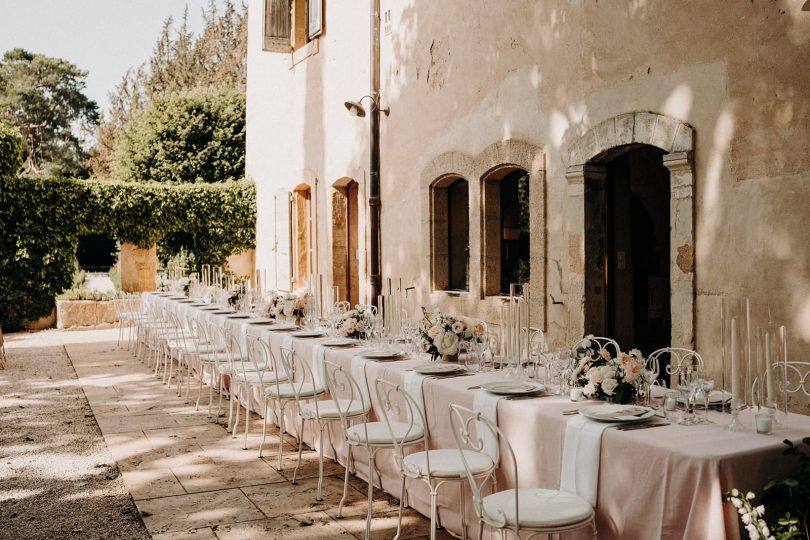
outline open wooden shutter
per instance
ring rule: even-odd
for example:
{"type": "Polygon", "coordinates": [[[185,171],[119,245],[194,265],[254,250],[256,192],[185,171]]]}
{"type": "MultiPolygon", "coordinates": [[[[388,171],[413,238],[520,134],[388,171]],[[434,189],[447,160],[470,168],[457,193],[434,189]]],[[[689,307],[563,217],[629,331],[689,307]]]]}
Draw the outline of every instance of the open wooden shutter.
{"type": "Polygon", "coordinates": [[[311,39],[319,35],[323,32],[323,0],[308,0],[308,37],[311,39]]]}
{"type": "Polygon", "coordinates": [[[264,41],[263,46],[264,50],[279,52],[289,52],[291,49],[291,0],[265,0],[264,33],[264,41]]]}

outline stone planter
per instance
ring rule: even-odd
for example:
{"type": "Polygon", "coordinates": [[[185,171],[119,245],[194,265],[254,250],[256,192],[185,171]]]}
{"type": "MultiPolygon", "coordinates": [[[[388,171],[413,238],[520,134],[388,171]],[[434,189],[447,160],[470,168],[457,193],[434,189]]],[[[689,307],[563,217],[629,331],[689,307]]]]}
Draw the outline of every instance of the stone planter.
{"type": "Polygon", "coordinates": [[[118,322],[114,301],[67,300],[60,300],[56,302],[57,324],[57,329],[74,329],[106,327],[111,327],[118,322]]]}

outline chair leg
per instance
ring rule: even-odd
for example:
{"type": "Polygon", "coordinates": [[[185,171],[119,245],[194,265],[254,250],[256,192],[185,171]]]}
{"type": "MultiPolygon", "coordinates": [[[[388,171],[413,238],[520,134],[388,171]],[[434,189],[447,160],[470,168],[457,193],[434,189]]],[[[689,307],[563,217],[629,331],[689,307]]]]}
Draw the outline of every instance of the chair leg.
{"type": "Polygon", "coordinates": [[[304,423],[304,419],[302,417],[300,420],[300,428],[298,431],[298,458],[296,466],[293,475],[291,483],[293,485],[297,484],[296,477],[297,479],[297,473],[300,467],[302,458],[303,434],[304,423]]]}
{"type": "Polygon", "coordinates": [[[369,448],[369,471],[368,494],[368,506],[365,535],[364,540],[371,540],[371,522],[373,514],[373,497],[374,481],[375,459],[375,449],[369,448]]]}
{"type": "Polygon", "coordinates": [[[246,397],[245,412],[245,428],[243,444],[243,449],[247,451],[247,444],[249,428],[250,410],[250,386],[247,382],[245,385],[246,392],[245,397],[246,397]]]}
{"type": "Polygon", "coordinates": [[[232,379],[230,379],[228,387],[229,401],[229,413],[227,425],[226,432],[232,432],[233,428],[233,413],[234,405],[236,401],[234,398],[234,394],[231,390],[232,379]]]}
{"type": "Polygon", "coordinates": [[[437,510],[436,506],[437,500],[437,488],[431,487],[430,493],[431,499],[431,507],[430,524],[431,522],[430,539],[435,540],[436,534],[437,510]]]}
{"type": "Polygon", "coordinates": [[[350,444],[348,447],[346,464],[344,480],[344,488],[342,497],[339,503],[338,511],[336,517],[341,520],[342,516],[342,511],[343,507],[348,495],[348,483],[350,472],[350,465],[352,454],[352,447],[350,444]]]}
{"type": "Polygon", "coordinates": [[[211,378],[212,376],[211,384],[209,384],[209,394],[208,413],[207,417],[210,419],[212,416],[212,410],[213,394],[214,382],[216,378],[216,368],[213,368],[211,378]]]}
{"type": "Polygon", "coordinates": [[[222,413],[222,402],[224,391],[224,377],[220,372],[217,376],[218,399],[217,414],[215,419],[215,423],[219,424],[219,418],[222,413]]]}
{"type": "Polygon", "coordinates": [[[326,426],[325,422],[318,420],[320,433],[319,438],[319,474],[316,495],[316,501],[322,501],[323,465],[324,461],[324,430],[326,426]]]}
{"type": "Polygon", "coordinates": [[[195,406],[195,412],[198,411],[202,392],[203,378],[204,380],[205,371],[205,367],[203,364],[201,371],[199,381],[198,389],[198,393],[195,406]]]}
{"type": "MultiPolygon", "coordinates": [[[[238,397],[236,397],[236,414],[232,429],[232,438],[235,439],[238,433],[238,428],[240,417],[241,405],[238,397]]],[[[238,396],[241,386],[237,383],[234,396],[238,396]]]]}
{"type": "Polygon", "coordinates": [[[403,508],[404,504],[403,501],[405,496],[406,478],[404,474],[401,474],[401,487],[399,501],[398,517],[397,530],[395,536],[393,540],[398,540],[401,534],[401,528],[403,508]]]}
{"type": "MultiPolygon", "coordinates": [[[[269,412],[269,400],[265,398],[265,412],[263,420],[262,436],[260,445],[259,450],[259,457],[261,458],[262,456],[264,441],[265,443],[267,425],[269,412]]],[[[231,401],[233,401],[233,395],[230,396],[231,401]]]]}
{"type": "Polygon", "coordinates": [[[460,490],[460,508],[461,514],[462,536],[462,540],[467,540],[466,508],[465,499],[464,481],[463,479],[459,482],[460,490]]]}
{"type": "Polygon", "coordinates": [[[482,519],[479,519],[478,539],[478,540],[482,540],[483,538],[483,533],[484,523],[482,519]]]}
{"type": "Polygon", "coordinates": [[[279,432],[278,455],[278,467],[277,469],[280,473],[283,469],[283,448],[285,428],[285,421],[284,410],[286,402],[279,400],[279,432]]]}

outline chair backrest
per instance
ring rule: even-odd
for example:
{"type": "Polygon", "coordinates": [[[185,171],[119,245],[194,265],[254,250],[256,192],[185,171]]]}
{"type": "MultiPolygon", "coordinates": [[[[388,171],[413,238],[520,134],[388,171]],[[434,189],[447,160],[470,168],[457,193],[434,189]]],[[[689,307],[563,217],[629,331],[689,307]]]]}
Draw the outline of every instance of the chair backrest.
{"type": "MultiPolygon", "coordinates": [[[[380,408],[383,418],[396,450],[395,459],[402,473],[414,477],[422,476],[417,468],[408,468],[404,462],[404,450],[405,442],[410,446],[421,443],[424,451],[428,449],[427,423],[422,408],[409,393],[405,391],[401,386],[382,379],[377,379],[374,384],[380,408]],[[398,436],[393,427],[391,422],[404,422],[400,418],[408,418],[404,421],[407,425],[406,430],[401,430],[398,436]],[[423,435],[419,438],[413,437],[419,430],[423,435]]],[[[431,476],[430,453],[425,452],[429,480],[431,476]]]]}
{"type": "Polygon", "coordinates": [[[259,381],[263,386],[266,380],[274,385],[277,393],[279,392],[279,384],[286,378],[280,375],[284,372],[284,367],[280,365],[269,344],[258,336],[247,335],[247,357],[248,361],[244,363],[243,369],[248,369],[249,363],[253,367],[258,375],[259,381]]]}
{"type": "Polygon", "coordinates": [[[810,361],[789,361],[785,362],[772,363],[773,368],[779,370],[784,370],[780,386],[787,394],[797,394],[801,393],[810,398],[810,361]]]}
{"type": "Polygon", "coordinates": [[[679,373],[681,370],[691,366],[699,368],[703,368],[705,364],[701,355],[695,351],[690,349],[682,348],[665,347],[652,352],[647,359],[648,364],[653,364],[659,367],[659,374],[662,361],[662,356],[667,355],[670,363],[666,366],[666,372],[671,375],[679,373]]]}
{"type": "MultiPolygon", "coordinates": [[[[282,365],[286,374],[289,383],[293,391],[294,396],[299,415],[302,416],[302,402],[306,399],[313,399],[310,393],[302,398],[303,390],[306,385],[312,385],[312,389],[316,387],[314,375],[310,365],[307,362],[300,360],[293,349],[280,348],[282,365]]],[[[318,404],[316,399],[315,404],[316,416],[320,417],[318,404]]]]}
{"type": "Polygon", "coordinates": [[[580,358],[584,351],[593,350],[594,346],[598,349],[606,349],[614,358],[618,358],[621,349],[616,341],[610,338],[604,337],[586,336],[575,343],[571,348],[574,353],[575,357],[580,358]]]}
{"type": "MultiPolygon", "coordinates": [[[[486,430],[506,448],[507,454],[511,467],[501,467],[506,477],[506,485],[519,486],[517,462],[513,449],[508,440],[498,427],[492,421],[468,408],[455,404],[451,404],[449,410],[451,429],[465,469],[466,474],[472,493],[473,506],[477,516],[484,521],[497,527],[502,528],[507,525],[507,518],[500,510],[496,516],[487,512],[482,503],[481,487],[486,479],[477,480],[470,467],[464,453],[465,448],[479,452],[483,451],[483,438],[480,434],[480,430],[486,430]]],[[[515,488],[514,493],[516,523],[520,523],[519,518],[519,492],[515,488]]],[[[502,457],[499,447],[496,463],[500,464],[502,457]]]]}
{"type": "MultiPolygon", "coordinates": [[[[341,424],[344,436],[347,440],[349,437],[346,431],[349,426],[349,413],[352,404],[356,401],[360,402],[363,410],[369,410],[370,408],[366,395],[350,372],[339,365],[329,361],[324,361],[324,375],[327,388],[333,400],[341,420],[341,424]]],[[[366,431],[366,440],[368,440],[367,435],[366,431]]]]}

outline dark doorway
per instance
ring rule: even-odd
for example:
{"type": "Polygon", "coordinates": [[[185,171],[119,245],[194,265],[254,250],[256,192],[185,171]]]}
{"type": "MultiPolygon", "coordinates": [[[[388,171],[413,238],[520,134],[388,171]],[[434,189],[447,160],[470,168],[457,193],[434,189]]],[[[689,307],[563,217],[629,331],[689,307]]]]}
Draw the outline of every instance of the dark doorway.
{"type": "Polygon", "coordinates": [[[657,348],[670,346],[671,334],[669,266],[670,262],[670,192],[669,171],[662,164],[663,150],[648,146],[633,148],[607,163],[605,180],[589,181],[588,184],[603,182],[603,185],[586,185],[585,210],[586,288],[586,318],[595,328],[586,328],[586,332],[601,333],[617,340],[622,349],[639,348],[645,356],[657,348]]]}
{"type": "Polygon", "coordinates": [[[457,179],[447,189],[448,211],[448,218],[449,290],[455,290],[464,291],[468,290],[469,278],[469,196],[468,182],[463,179],[457,179]]]}
{"type": "Polygon", "coordinates": [[[102,235],[88,235],[79,237],[77,252],[77,258],[80,268],[83,270],[94,272],[105,272],[109,271],[116,261],[117,250],[116,241],[102,235]]]}
{"type": "Polygon", "coordinates": [[[524,283],[530,280],[530,208],[529,177],[527,172],[522,170],[515,170],[504,177],[500,182],[501,222],[501,294],[509,294],[510,283],[524,283]]]}

